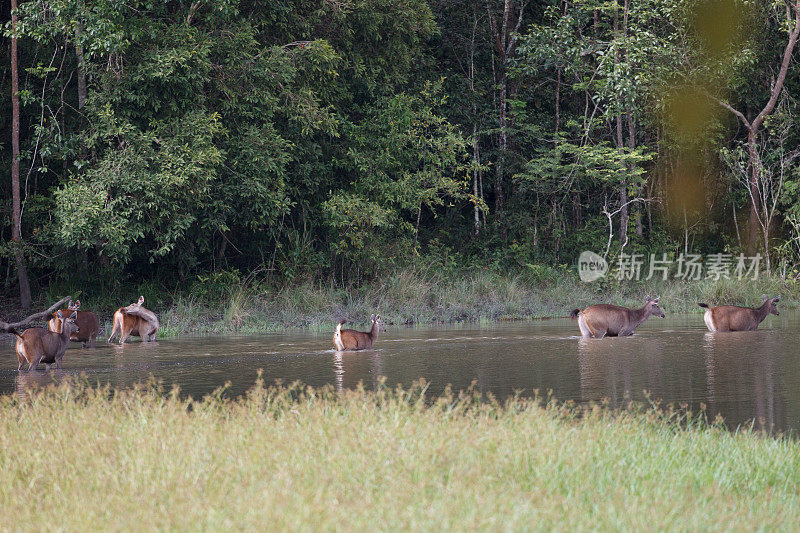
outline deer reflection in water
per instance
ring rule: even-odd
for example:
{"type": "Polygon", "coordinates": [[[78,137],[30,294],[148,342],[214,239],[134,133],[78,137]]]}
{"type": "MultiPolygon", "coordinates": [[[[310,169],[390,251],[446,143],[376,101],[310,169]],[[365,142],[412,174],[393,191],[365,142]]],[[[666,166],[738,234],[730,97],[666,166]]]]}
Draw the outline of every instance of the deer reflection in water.
{"type": "Polygon", "coordinates": [[[707,391],[710,415],[724,414],[726,424],[732,429],[742,425],[752,424],[755,429],[771,432],[776,428],[787,427],[787,407],[779,377],[778,356],[785,345],[771,332],[750,332],[706,333],[704,339],[707,391]]]}
{"type": "Polygon", "coordinates": [[[384,373],[382,356],[378,350],[365,350],[357,352],[335,351],[333,355],[333,367],[335,388],[337,392],[341,392],[345,389],[355,389],[360,381],[365,386],[377,387],[384,373]],[[363,377],[369,375],[372,383],[363,383],[363,377]]]}
{"type": "MultiPolygon", "coordinates": [[[[599,341],[588,338],[581,338],[578,342],[578,355],[581,398],[583,402],[595,402],[608,401],[611,407],[624,407],[628,405],[632,397],[639,397],[647,392],[654,401],[664,397],[674,397],[675,391],[667,391],[664,367],[664,342],[660,339],[651,338],[634,343],[632,339],[606,339],[599,341]]],[[[691,398],[691,380],[687,384],[688,391],[680,391],[681,395],[688,394],[691,398]]]]}
{"type": "Polygon", "coordinates": [[[22,372],[17,374],[15,381],[15,392],[21,400],[25,400],[30,396],[36,394],[46,388],[51,387],[55,387],[61,384],[65,375],[64,371],[55,369],[49,372],[22,372]]]}

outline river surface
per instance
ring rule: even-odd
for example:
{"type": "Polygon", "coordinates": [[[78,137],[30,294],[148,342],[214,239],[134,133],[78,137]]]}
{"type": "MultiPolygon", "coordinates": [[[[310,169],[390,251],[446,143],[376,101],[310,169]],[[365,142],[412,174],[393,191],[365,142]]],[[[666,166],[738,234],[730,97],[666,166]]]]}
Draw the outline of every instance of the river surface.
{"type": "Polygon", "coordinates": [[[769,316],[756,332],[711,334],[706,329],[701,314],[650,318],[631,338],[579,339],[577,323],[564,319],[439,328],[400,328],[389,326],[370,351],[335,353],[329,333],[294,333],[251,336],[209,336],[167,339],[145,344],[136,340],[123,346],[98,342],[97,349],[84,349],[74,342],[64,356],[64,371],[37,372],[17,374],[17,358],[10,341],[0,347],[0,393],[12,393],[60,380],[63,375],[85,375],[90,382],[125,387],[156,377],[168,389],[177,383],[183,393],[198,398],[231,381],[227,394],[236,396],[252,386],[260,368],[267,383],[300,381],[313,386],[332,385],[338,389],[356,387],[360,381],[370,389],[384,376],[389,387],[425,378],[432,394],[440,393],[448,383],[456,390],[467,388],[474,380],[479,391],[503,398],[518,391],[525,395],[551,391],[556,400],[586,402],[607,400],[612,406],[624,406],[628,401],[649,398],[676,405],[685,404],[696,411],[704,403],[712,419],[721,414],[730,428],[753,424],[757,428],[772,431],[800,431],[800,312],[785,312],[778,316],[769,316]]]}

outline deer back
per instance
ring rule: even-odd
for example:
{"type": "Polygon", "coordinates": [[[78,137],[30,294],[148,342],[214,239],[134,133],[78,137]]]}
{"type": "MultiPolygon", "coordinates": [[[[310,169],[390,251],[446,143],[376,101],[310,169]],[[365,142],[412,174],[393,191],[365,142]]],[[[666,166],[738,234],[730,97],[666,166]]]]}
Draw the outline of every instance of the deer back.
{"type": "Polygon", "coordinates": [[[21,333],[17,339],[16,349],[18,353],[22,354],[29,362],[37,360],[40,356],[44,362],[53,362],[58,356],[62,355],[66,349],[68,342],[60,333],[53,332],[42,328],[29,328],[21,333]]]}
{"type": "Polygon", "coordinates": [[[758,315],[756,309],[736,306],[718,306],[710,310],[714,326],[717,331],[750,331],[756,329],[762,320],[758,315]]]}
{"type": "Polygon", "coordinates": [[[373,340],[369,333],[362,332],[351,329],[343,329],[341,332],[341,341],[345,350],[358,350],[372,348],[373,340]]]}

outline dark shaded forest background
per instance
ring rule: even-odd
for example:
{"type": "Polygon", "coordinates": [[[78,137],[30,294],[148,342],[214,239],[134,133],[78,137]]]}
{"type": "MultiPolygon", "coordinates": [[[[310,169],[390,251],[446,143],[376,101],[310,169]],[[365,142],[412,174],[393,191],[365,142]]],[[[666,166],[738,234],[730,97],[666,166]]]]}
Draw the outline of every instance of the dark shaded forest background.
{"type": "Polygon", "coordinates": [[[548,0],[345,0],[247,1],[33,0],[20,2],[17,28],[21,109],[20,144],[21,240],[12,239],[10,9],[3,3],[4,36],[0,50],[0,158],[2,198],[0,273],[3,295],[20,295],[15,253],[23,256],[34,297],[52,285],[112,290],[145,280],[168,287],[189,287],[197,283],[237,283],[251,275],[278,285],[313,279],[344,285],[360,285],[397,268],[520,271],[574,263],[579,252],[659,254],[768,252],[765,267],[784,277],[796,277],[800,246],[800,182],[796,98],[800,91],[800,74],[790,45],[800,25],[800,5],[794,0],[548,0]]]}

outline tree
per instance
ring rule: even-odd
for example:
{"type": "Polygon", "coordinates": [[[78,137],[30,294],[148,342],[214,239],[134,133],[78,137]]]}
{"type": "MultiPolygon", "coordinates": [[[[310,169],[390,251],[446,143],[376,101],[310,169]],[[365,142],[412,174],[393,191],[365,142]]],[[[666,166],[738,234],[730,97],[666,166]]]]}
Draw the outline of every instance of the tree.
{"type": "Polygon", "coordinates": [[[784,199],[784,187],[794,169],[793,164],[800,155],[800,148],[789,148],[791,131],[797,126],[787,97],[778,105],[780,111],[768,118],[765,124],[765,130],[757,139],[755,164],[760,165],[756,174],[757,181],[753,183],[753,173],[748,166],[752,164],[751,147],[749,143],[732,150],[722,148],[721,157],[737,180],[744,185],[750,196],[751,203],[760,206],[756,213],[756,219],[765,252],[765,261],[767,273],[771,272],[770,233],[779,205],[784,199]]]}
{"type": "Polygon", "coordinates": [[[497,113],[499,142],[497,160],[495,167],[495,215],[505,228],[505,223],[503,222],[506,197],[504,189],[507,171],[506,167],[509,145],[509,98],[513,96],[513,90],[509,92],[510,67],[517,50],[518,38],[518,33],[522,27],[523,17],[527,1],[504,0],[502,12],[493,7],[491,0],[487,0],[488,20],[496,51],[496,63],[493,55],[492,68],[496,88],[495,97],[495,105],[497,113]]]}
{"type": "Polygon", "coordinates": [[[773,111],[782,93],[793,51],[800,34],[800,0],[791,0],[786,6],[787,23],[791,20],[790,12],[794,11],[794,19],[791,23],[789,34],[777,75],[770,85],[770,96],[767,102],[757,115],[750,121],[743,113],[722,100],[718,100],[719,104],[734,114],[742,123],[747,131],[747,153],[748,157],[747,170],[749,177],[747,184],[748,193],[750,198],[749,243],[752,247],[755,243],[755,238],[762,229],[764,233],[764,247],[765,254],[769,255],[768,241],[769,223],[765,227],[760,212],[762,208],[762,185],[765,181],[772,182],[769,178],[762,176],[763,168],[759,154],[759,137],[764,121],[773,111]]]}
{"type": "Polygon", "coordinates": [[[12,162],[11,169],[12,191],[12,239],[15,248],[14,252],[20,292],[20,299],[23,309],[28,309],[31,304],[31,293],[22,245],[21,230],[21,213],[19,167],[20,155],[20,121],[19,84],[17,22],[17,0],[11,0],[11,70],[12,128],[12,162]]]}

